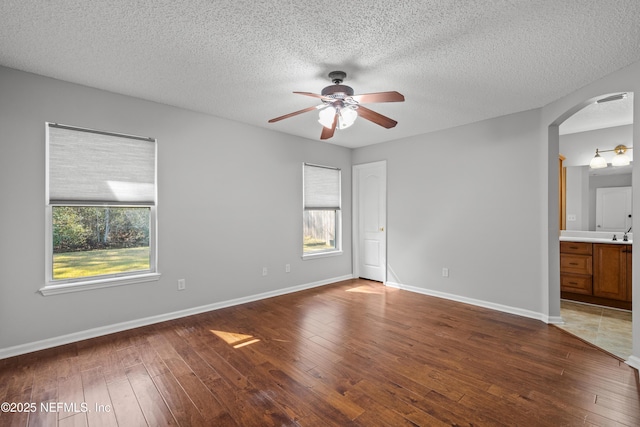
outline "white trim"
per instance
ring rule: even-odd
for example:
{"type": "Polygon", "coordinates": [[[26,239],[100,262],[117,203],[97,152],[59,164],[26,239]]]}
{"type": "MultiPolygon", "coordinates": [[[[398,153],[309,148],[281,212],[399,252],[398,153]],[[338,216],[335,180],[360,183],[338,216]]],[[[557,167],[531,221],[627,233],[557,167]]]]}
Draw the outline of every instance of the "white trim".
{"type": "Polygon", "coordinates": [[[532,311],[490,302],[487,301],[464,297],[457,295],[402,284],[388,281],[384,285],[391,287],[421,294],[445,299],[477,306],[524,317],[542,321],[549,324],[551,320],[555,321],[559,318],[554,317],[550,317],[546,315],[532,311]]]}
{"type": "MultiPolygon", "coordinates": [[[[385,172],[385,188],[387,189],[385,193],[385,212],[387,208],[388,179],[387,172],[387,160],[382,160],[366,163],[352,165],[352,262],[354,277],[360,277],[359,259],[360,255],[359,233],[359,212],[360,208],[359,199],[360,184],[359,171],[366,168],[384,166],[385,172]]],[[[385,231],[385,249],[384,276],[383,283],[387,281],[389,266],[387,261],[388,251],[388,225],[386,221],[384,225],[385,231]]],[[[385,214],[385,219],[388,217],[385,214]]]]}
{"type": "Polygon", "coordinates": [[[304,260],[308,260],[318,258],[330,257],[334,256],[338,256],[343,254],[343,250],[332,250],[334,251],[329,251],[313,253],[307,253],[302,255],[302,259],[304,260]]]}
{"type": "Polygon", "coordinates": [[[258,294],[206,305],[173,312],[105,326],[29,343],[6,348],[0,349],[0,359],[2,359],[88,339],[135,328],[179,318],[264,299],[313,288],[346,280],[353,279],[352,274],[342,276],[287,288],[258,294]]]}
{"type": "Polygon", "coordinates": [[[633,355],[631,355],[625,363],[635,369],[640,371],[640,357],[637,357],[633,355]]]}
{"type": "Polygon", "coordinates": [[[48,285],[38,290],[42,295],[46,296],[90,290],[111,287],[154,281],[158,281],[161,275],[160,273],[144,273],[146,274],[130,275],[119,277],[114,277],[67,283],[56,285],[48,285]]]}
{"type": "Polygon", "coordinates": [[[544,322],[548,324],[559,325],[564,325],[565,323],[561,316],[552,316],[544,315],[545,319],[543,319],[544,322]]]}

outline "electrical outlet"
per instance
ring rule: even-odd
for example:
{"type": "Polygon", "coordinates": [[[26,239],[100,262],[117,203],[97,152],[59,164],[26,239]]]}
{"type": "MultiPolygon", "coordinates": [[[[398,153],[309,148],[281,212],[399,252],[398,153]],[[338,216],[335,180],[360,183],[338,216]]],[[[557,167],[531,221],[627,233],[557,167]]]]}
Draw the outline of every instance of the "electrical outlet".
{"type": "Polygon", "coordinates": [[[285,264],[285,271],[286,273],[290,273],[291,272],[291,268],[290,264],[285,264]]]}
{"type": "Polygon", "coordinates": [[[269,275],[268,274],[268,270],[267,267],[263,267],[262,271],[262,275],[265,276],[269,275]]]}
{"type": "Polygon", "coordinates": [[[178,282],[178,290],[185,290],[186,286],[186,282],[185,279],[179,279],[178,282]]]}
{"type": "Polygon", "coordinates": [[[442,269],[442,277],[449,277],[449,269],[445,267],[445,268],[442,269]]]}

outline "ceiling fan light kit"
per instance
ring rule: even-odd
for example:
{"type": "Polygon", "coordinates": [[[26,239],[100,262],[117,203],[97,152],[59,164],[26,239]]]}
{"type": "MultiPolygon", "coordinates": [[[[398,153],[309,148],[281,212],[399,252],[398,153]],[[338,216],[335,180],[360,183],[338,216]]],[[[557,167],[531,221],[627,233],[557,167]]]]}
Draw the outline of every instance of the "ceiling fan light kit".
{"type": "Polygon", "coordinates": [[[318,122],[324,126],[326,128],[331,128],[333,124],[335,116],[335,109],[331,107],[327,107],[320,110],[319,114],[319,118],[318,122]]]}
{"type": "Polygon", "coordinates": [[[354,90],[350,87],[342,84],[347,74],[342,71],[333,71],[329,73],[329,77],[334,84],[323,88],[320,94],[305,92],[294,92],[294,93],[321,99],[323,104],[294,112],[269,120],[272,123],[310,111],[319,110],[319,117],[318,121],[323,127],[320,139],[328,139],[332,137],[336,129],[345,129],[353,125],[359,115],[364,119],[386,128],[396,127],[396,121],[360,105],[364,103],[389,102],[404,102],[404,96],[394,91],[354,95],[354,90]]]}
{"type": "Polygon", "coordinates": [[[349,106],[341,108],[338,112],[339,116],[338,129],[345,129],[351,126],[355,121],[358,116],[356,110],[357,106],[349,106]]]}

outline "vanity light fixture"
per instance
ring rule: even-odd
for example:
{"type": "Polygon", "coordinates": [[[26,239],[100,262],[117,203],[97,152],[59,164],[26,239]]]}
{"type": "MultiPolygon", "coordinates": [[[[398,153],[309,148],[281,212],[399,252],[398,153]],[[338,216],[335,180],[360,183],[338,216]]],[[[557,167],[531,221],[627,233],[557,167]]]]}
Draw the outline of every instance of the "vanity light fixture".
{"type": "Polygon", "coordinates": [[[626,166],[630,164],[630,158],[626,153],[627,147],[623,145],[617,145],[614,150],[616,154],[612,160],[612,166],[626,166]]]}
{"type": "Polygon", "coordinates": [[[607,163],[605,159],[599,155],[600,153],[607,152],[615,152],[616,154],[613,158],[611,162],[612,166],[626,166],[630,164],[630,159],[626,152],[634,147],[627,147],[621,144],[610,150],[602,150],[596,149],[596,153],[594,157],[590,163],[590,168],[595,169],[603,168],[607,167],[607,163]]]}
{"type": "Polygon", "coordinates": [[[600,150],[596,149],[596,153],[594,157],[590,162],[590,168],[594,169],[605,168],[607,167],[607,163],[605,159],[604,158],[600,156],[599,151],[600,150]]]}

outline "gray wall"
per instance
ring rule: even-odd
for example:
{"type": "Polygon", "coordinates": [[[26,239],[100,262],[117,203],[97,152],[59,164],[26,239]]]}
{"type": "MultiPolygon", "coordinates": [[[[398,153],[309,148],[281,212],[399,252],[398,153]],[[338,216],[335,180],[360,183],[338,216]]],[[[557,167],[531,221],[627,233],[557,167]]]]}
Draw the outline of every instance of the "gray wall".
{"type": "Polygon", "coordinates": [[[0,349],[195,307],[351,275],[351,151],[325,142],[310,141],[193,112],[0,67],[0,193],[1,197],[0,246],[0,349]],[[45,227],[45,121],[137,135],[151,136],[158,139],[158,257],[161,281],[45,297],[36,291],[44,285],[45,227]],[[304,161],[343,168],[343,256],[302,261],[302,165],[304,161]],[[187,289],[178,293],[176,281],[186,278],[187,289]],[[262,266],[269,268],[268,276],[262,277],[262,266]],[[291,264],[291,273],[285,273],[285,263],[291,264]]]}
{"type": "MultiPolygon", "coordinates": [[[[541,108],[442,131],[350,151],[324,143],[303,140],[183,110],[0,68],[0,193],[2,197],[0,229],[0,348],[35,341],[83,330],[351,274],[351,165],[380,160],[388,161],[388,246],[389,280],[412,287],[543,314],[555,319],[559,317],[558,175],[559,123],[596,97],[622,91],[640,92],[640,63],[635,63],[541,108]],[[157,137],[159,142],[159,257],[161,282],[47,297],[35,293],[44,280],[44,121],[54,121],[74,125],[157,137]],[[300,261],[300,164],[303,160],[343,167],[344,235],[345,254],[340,257],[300,261]],[[176,292],[176,279],[187,278],[187,292],[176,292]],[[272,274],[261,278],[261,266],[268,265],[272,274]],[[293,272],[286,276],[282,265],[291,262],[293,272]],[[269,228],[255,223],[266,214],[269,228]],[[442,278],[442,267],[450,268],[450,278],[442,278]]],[[[640,311],[634,310],[634,364],[640,367],[640,311]]],[[[640,108],[635,107],[633,123],[640,123],[640,108]]],[[[640,283],[640,268],[634,269],[633,282],[640,283]]],[[[640,301],[640,286],[634,286],[634,300],[640,301]]],[[[640,211],[640,196],[634,198],[634,211],[640,211]]],[[[634,264],[640,264],[640,251],[634,251],[634,264]]],[[[634,192],[640,191],[640,182],[633,182],[634,192]]],[[[633,181],[640,181],[640,173],[633,173],[633,181]]],[[[632,132],[636,143],[640,132],[632,132]]]]}
{"type": "Polygon", "coordinates": [[[389,280],[399,284],[507,306],[539,313],[543,311],[541,288],[542,278],[539,266],[542,258],[539,210],[542,154],[539,149],[539,111],[535,110],[388,143],[356,149],[353,156],[354,163],[388,160],[388,215],[387,219],[389,280]],[[450,277],[442,278],[442,267],[449,268],[450,277]]]}
{"type": "MultiPolygon", "coordinates": [[[[604,150],[613,150],[617,145],[622,144],[628,147],[633,147],[633,124],[614,127],[563,135],[560,136],[560,153],[565,157],[564,166],[577,166],[588,165],[595,154],[595,149],[604,150]]],[[[613,151],[600,154],[610,163],[615,154],[613,151]]],[[[627,150],[626,154],[633,161],[633,150],[627,150]]]]}
{"type": "Polygon", "coordinates": [[[568,166],[566,170],[566,230],[579,231],[595,231],[589,228],[589,224],[591,216],[593,217],[593,227],[595,227],[595,200],[593,205],[594,209],[592,216],[590,215],[589,204],[589,166],[568,166]],[[576,220],[571,220],[569,216],[574,216],[576,220]]]}

